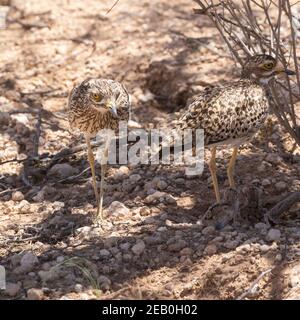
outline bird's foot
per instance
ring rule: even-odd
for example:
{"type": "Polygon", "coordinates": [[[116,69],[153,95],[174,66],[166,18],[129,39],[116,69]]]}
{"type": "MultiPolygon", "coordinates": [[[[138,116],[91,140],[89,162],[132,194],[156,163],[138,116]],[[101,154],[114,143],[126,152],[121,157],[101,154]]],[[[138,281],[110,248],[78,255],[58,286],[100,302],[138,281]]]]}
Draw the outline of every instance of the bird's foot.
{"type": "Polygon", "coordinates": [[[197,224],[202,225],[206,225],[208,220],[210,220],[214,219],[215,215],[216,211],[217,212],[222,208],[223,204],[222,202],[216,202],[209,206],[209,207],[201,218],[197,223],[197,224]]]}
{"type": "Polygon", "coordinates": [[[104,218],[102,217],[100,217],[94,216],[92,222],[94,227],[97,228],[101,228],[103,230],[107,230],[111,229],[112,223],[104,218]]]}
{"type": "Polygon", "coordinates": [[[214,226],[219,230],[223,228],[232,221],[235,223],[240,216],[240,209],[238,193],[234,188],[230,188],[224,191],[224,196],[221,202],[217,202],[210,206],[204,214],[202,218],[199,222],[199,224],[205,224],[205,220],[210,220],[210,219],[214,221],[214,226]]]}
{"type": "Polygon", "coordinates": [[[103,210],[99,211],[99,207],[98,207],[96,212],[93,217],[93,222],[96,223],[100,224],[104,221],[103,216],[103,210]]]}

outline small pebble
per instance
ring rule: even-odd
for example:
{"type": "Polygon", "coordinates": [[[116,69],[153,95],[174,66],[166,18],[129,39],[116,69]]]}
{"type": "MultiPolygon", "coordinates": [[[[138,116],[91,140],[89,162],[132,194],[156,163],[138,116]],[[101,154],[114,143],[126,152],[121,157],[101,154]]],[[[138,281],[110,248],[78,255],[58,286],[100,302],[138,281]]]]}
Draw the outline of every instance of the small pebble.
{"type": "Polygon", "coordinates": [[[80,284],[75,284],[74,288],[75,292],[79,293],[82,292],[83,288],[84,287],[80,284]]]}
{"type": "Polygon", "coordinates": [[[205,247],[207,248],[204,249],[204,253],[208,255],[212,255],[216,253],[217,251],[217,246],[215,244],[211,244],[205,247]]]}
{"type": "Polygon", "coordinates": [[[23,200],[24,200],[24,196],[22,192],[18,191],[17,191],[13,193],[12,196],[12,200],[15,201],[19,202],[23,200]]]}
{"type": "Polygon", "coordinates": [[[110,253],[111,252],[106,249],[102,249],[99,251],[99,255],[102,257],[107,257],[111,255],[110,253]]]}
{"type": "Polygon", "coordinates": [[[184,248],[180,251],[180,255],[183,256],[188,256],[193,254],[193,250],[191,248],[187,247],[185,248],[184,248]]]}
{"type": "Polygon", "coordinates": [[[136,255],[140,255],[144,252],[145,248],[145,244],[143,240],[139,241],[131,248],[132,252],[136,255]]]}
{"type": "Polygon", "coordinates": [[[273,228],[269,230],[267,236],[267,240],[272,241],[276,241],[280,240],[281,235],[281,231],[279,229],[275,229],[273,228]]]}
{"type": "Polygon", "coordinates": [[[279,181],[281,182],[277,182],[275,185],[276,190],[279,192],[285,191],[287,188],[287,184],[283,181],[279,181]]]}
{"type": "Polygon", "coordinates": [[[11,297],[12,297],[16,296],[19,292],[21,288],[21,282],[15,283],[7,282],[6,284],[6,288],[4,292],[7,295],[11,297]]]}
{"type": "Polygon", "coordinates": [[[263,245],[259,245],[261,246],[259,247],[261,252],[264,253],[268,252],[270,248],[268,245],[264,244],[263,245]]]}
{"type": "Polygon", "coordinates": [[[43,290],[35,288],[30,288],[32,289],[27,290],[27,299],[30,300],[42,300],[44,296],[43,290]]]}
{"type": "Polygon", "coordinates": [[[215,231],[215,227],[213,226],[209,226],[205,227],[202,231],[202,234],[205,235],[210,235],[214,233],[215,231]]]}

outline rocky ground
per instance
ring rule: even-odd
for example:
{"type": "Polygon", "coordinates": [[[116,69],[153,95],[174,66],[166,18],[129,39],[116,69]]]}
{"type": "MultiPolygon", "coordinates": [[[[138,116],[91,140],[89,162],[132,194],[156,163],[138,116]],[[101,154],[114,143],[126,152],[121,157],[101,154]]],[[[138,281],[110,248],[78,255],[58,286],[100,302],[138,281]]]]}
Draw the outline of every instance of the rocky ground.
{"type": "MultiPolygon", "coordinates": [[[[289,193],[300,189],[300,152],[272,115],[268,121],[266,129],[259,133],[251,143],[241,148],[236,169],[237,186],[243,198],[241,216],[235,222],[228,218],[222,229],[215,227],[220,214],[201,220],[214,199],[209,172],[206,166],[202,176],[187,177],[182,166],[110,166],[106,177],[107,185],[105,199],[105,221],[101,225],[92,223],[92,217],[95,213],[95,202],[85,149],[65,157],[50,159],[49,155],[81,145],[85,141],[80,134],[69,130],[65,109],[68,93],[74,84],[89,76],[114,78],[123,82],[132,96],[133,119],[147,129],[168,124],[174,113],[184,106],[188,98],[208,84],[235,79],[239,73],[207,18],[192,15],[193,2],[185,0],[167,1],[122,0],[109,14],[105,14],[113,1],[56,0],[51,2],[11,0],[0,1],[2,5],[10,5],[7,27],[0,32],[0,264],[6,267],[8,288],[0,293],[2,299],[267,299],[300,299],[300,208],[299,203],[290,208],[276,223],[266,221],[264,213],[289,193]],[[22,161],[28,157],[43,157],[43,161],[22,161]]],[[[218,175],[221,191],[229,189],[225,171],[231,151],[219,149],[217,153],[218,175]]],[[[230,209],[220,212],[226,216],[230,209]]],[[[209,152],[204,156],[209,160],[209,152]]]]}

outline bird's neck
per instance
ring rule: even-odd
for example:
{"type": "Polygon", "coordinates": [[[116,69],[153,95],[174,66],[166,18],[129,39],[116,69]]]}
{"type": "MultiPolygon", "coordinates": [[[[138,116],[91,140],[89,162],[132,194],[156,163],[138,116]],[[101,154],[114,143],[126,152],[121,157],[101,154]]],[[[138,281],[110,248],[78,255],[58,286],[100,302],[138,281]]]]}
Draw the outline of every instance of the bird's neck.
{"type": "Polygon", "coordinates": [[[264,86],[268,85],[269,82],[272,78],[272,76],[271,76],[267,78],[261,78],[256,76],[256,74],[248,72],[247,70],[243,70],[242,74],[241,75],[241,80],[248,80],[254,83],[259,85],[264,86]]]}

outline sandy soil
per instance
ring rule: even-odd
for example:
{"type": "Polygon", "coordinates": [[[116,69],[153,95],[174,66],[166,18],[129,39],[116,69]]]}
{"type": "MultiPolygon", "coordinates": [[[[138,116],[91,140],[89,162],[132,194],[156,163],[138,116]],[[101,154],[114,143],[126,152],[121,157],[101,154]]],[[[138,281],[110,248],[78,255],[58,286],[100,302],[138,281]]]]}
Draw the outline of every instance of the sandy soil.
{"type": "MultiPolygon", "coordinates": [[[[74,84],[88,77],[102,77],[120,80],[132,95],[133,118],[147,129],[168,124],[174,113],[184,107],[187,99],[207,85],[237,79],[238,71],[209,20],[192,14],[193,2],[186,0],[123,0],[106,16],[113,1],[64,1],[10,0],[1,5],[10,4],[7,28],[0,32],[0,262],[7,270],[7,290],[0,292],[1,299],[121,299],[125,298],[160,299],[277,299],[300,298],[300,205],[296,205],[283,215],[278,223],[269,225],[264,221],[264,213],[290,192],[300,189],[300,150],[278,124],[273,115],[269,118],[267,128],[259,133],[251,143],[241,148],[236,169],[237,188],[247,195],[252,189],[259,194],[252,202],[247,200],[241,219],[235,222],[231,221],[221,230],[215,229],[214,218],[202,225],[198,222],[215,199],[207,166],[202,176],[191,178],[185,176],[184,168],[179,166],[110,166],[107,175],[107,188],[105,200],[105,221],[101,226],[93,224],[91,218],[95,211],[95,202],[90,176],[85,150],[68,157],[49,160],[48,156],[84,143],[83,136],[69,129],[65,110],[68,92],[74,84]],[[28,157],[44,157],[44,161],[21,162],[28,157]],[[39,144],[36,139],[40,129],[39,144]]],[[[230,150],[219,149],[217,154],[219,182],[222,192],[228,188],[226,171],[230,150]]]]}

